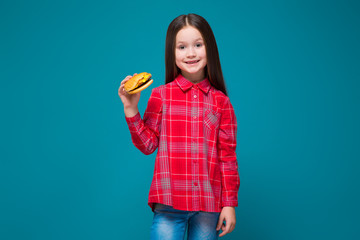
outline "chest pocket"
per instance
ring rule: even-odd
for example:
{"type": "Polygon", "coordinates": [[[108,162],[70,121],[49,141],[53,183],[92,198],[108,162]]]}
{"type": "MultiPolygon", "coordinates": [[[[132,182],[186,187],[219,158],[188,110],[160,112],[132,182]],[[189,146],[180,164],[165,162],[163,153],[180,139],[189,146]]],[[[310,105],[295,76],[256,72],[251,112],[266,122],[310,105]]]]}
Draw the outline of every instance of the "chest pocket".
{"type": "Polygon", "coordinates": [[[221,113],[218,112],[214,110],[210,109],[205,109],[204,114],[204,125],[209,128],[213,130],[217,129],[218,128],[220,123],[221,113]]]}

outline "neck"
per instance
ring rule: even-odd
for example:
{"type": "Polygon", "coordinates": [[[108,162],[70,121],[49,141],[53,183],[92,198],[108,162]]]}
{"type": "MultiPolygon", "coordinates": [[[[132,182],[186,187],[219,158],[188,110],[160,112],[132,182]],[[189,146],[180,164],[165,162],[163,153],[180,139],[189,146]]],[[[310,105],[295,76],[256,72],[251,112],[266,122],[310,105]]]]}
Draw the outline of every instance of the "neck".
{"type": "Polygon", "coordinates": [[[194,74],[182,73],[184,72],[180,73],[188,80],[195,84],[199,83],[200,82],[205,79],[205,75],[203,70],[202,72],[201,72],[194,74]]]}

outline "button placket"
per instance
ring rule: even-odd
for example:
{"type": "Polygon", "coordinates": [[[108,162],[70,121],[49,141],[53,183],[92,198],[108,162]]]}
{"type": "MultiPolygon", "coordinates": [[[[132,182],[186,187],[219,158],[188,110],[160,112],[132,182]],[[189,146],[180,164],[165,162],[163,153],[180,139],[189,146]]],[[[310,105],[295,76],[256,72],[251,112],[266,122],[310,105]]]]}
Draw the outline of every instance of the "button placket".
{"type": "MultiPolygon", "coordinates": [[[[198,97],[197,92],[198,88],[195,84],[192,89],[193,94],[192,92],[192,94],[193,100],[197,100],[198,97]]],[[[198,113],[194,113],[193,119],[196,120],[197,118],[198,113]]]]}
{"type": "Polygon", "coordinates": [[[191,164],[192,172],[192,176],[193,194],[194,194],[193,201],[193,206],[194,208],[198,208],[200,203],[199,202],[199,195],[198,197],[199,191],[199,163],[198,165],[199,159],[198,161],[199,155],[199,144],[197,140],[196,140],[199,135],[199,125],[200,123],[196,120],[199,120],[199,93],[198,88],[195,84],[189,93],[190,93],[191,104],[192,110],[191,109],[192,125],[191,123],[192,128],[191,132],[192,142],[192,146],[191,150],[192,150],[191,156],[192,160],[191,164]]]}
{"type": "Polygon", "coordinates": [[[198,88],[196,85],[193,87],[193,99],[196,99],[198,97],[197,94],[198,90],[197,92],[198,88]]]}

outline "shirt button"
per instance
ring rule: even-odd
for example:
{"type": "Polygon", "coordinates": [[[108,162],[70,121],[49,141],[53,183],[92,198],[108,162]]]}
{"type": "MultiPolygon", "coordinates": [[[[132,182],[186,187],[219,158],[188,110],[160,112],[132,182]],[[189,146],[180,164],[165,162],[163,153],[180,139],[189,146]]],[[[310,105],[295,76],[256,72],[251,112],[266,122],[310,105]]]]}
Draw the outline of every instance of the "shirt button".
{"type": "Polygon", "coordinates": [[[195,100],[197,97],[197,95],[194,95],[195,100]]]}
{"type": "Polygon", "coordinates": [[[193,119],[196,119],[198,117],[194,116],[193,119]]]}

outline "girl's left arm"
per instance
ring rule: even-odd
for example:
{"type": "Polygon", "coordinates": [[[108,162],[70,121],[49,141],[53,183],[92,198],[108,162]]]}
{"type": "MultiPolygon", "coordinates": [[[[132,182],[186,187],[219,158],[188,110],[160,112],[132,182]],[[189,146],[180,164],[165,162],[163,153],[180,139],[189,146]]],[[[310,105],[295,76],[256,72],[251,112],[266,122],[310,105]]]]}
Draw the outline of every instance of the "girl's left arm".
{"type": "Polygon", "coordinates": [[[222,112],[219,130],[218,153],[219,155],[220,169],[222,177],[221,181],[222,189],[222,207],[234,207],[238,206],[238,192],[240,184],[240,179],[238,171],[238,166],[236,154],[236,148],[237,122],[233,107],[228,97],[227,96],[222,106],[222,112]]]}
{"type": "Polygon", "coordinates": [[[228,97],[227,97],[222,105],[222,112],[219,130],[218,150],[221,174],[222,196],[222,210],[218,220],[217,230],[222,230],[222,232],[219,236],[221,237],[233,231],[235,227],[236,222],[235,207],[238,206],[238,192],[240,184],[240,179],[238,171],[238,166],[235,149],[236,149],[237,121],[233,107],[228,97]],[[222,224],[225,220],[226,224],[222,224]]]}

